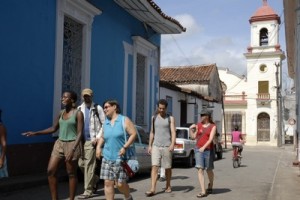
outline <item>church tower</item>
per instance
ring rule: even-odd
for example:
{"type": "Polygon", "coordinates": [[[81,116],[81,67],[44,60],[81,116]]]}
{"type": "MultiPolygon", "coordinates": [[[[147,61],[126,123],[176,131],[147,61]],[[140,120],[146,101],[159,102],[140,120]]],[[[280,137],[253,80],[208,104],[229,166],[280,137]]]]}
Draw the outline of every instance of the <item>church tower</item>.
{"type": "Polygon", "coordinates": [[[268,4],[267,0],[262,0],[262,6],[256,10],[249,20],[250,24],[250,45],[247,49],[247,53],[244,54],[247,62],[247,96],[246,123],[247,141],[251,143],[260,143],[273,145],[275,146],[278,142],[278,133],[281,133],[281,116],[278,115],[281,105],[280,89],[281,85],[282,61],[285,57],[284,52],[280,49],[279,38],[279,31],[281,24],[280,18],[268,4]]]}

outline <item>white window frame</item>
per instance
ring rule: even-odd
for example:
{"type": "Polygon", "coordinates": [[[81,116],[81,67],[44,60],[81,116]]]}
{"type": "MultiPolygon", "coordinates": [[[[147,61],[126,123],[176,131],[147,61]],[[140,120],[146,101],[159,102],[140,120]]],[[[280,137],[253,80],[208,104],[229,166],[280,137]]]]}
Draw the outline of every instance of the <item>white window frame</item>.
{"type": "Polygon", "coordinates": [[[54,85],[53,110],[53,121],[57,116],[61,106],[61,101],[59,101],[62,91],[62,86],[61,88],[62,80],[63,51],[63,43],[64,21],[64,16],[68,15],[67,16],[77,21],[83,25],[83,30],[82,53],[82,74],[81,87],[89,87],[90,83],[90,60],[91,38],[91,32],[93,20],[95,16],[101,14],[100,10],[89,3],[85,0],[57,0],[56,17],[56,33],[55,50],[54,85]]]}
{"type": "MultiPolygon", "coordinates": [[[[137,63],[136,64],[137,58],[137,54],[145,55],[146,59],[146,68],[145,70],[146,74],[145,78],[146,88],[150,88],[146,90],[144,106],[145,106],[145,110],[144,108],[145,113],[151,113],[154,112],[149,110],[150,99],[154,99],[154,97],[150,97],[150,91],[152,91],[153,96],[155,90],[154,86],[150,86],[150,79],[151,77],[154,84],[154,76],[150,77],[150,70],[152,70],[152,74],[155,74],[155,70],[158,66],[158,47],[143,38],[139,36],[134,36],[132,37],[133,41],[133,80],[132,101],[132,119],[136,118],[136,85],[136,79],[137,79],[136,75],[137,63]]],[[[146,114],[144,120],[145,124],[140,126],[144,126],[144,128],[147,128],[146,125],[149,120],[149,115],[146,114]]]]}

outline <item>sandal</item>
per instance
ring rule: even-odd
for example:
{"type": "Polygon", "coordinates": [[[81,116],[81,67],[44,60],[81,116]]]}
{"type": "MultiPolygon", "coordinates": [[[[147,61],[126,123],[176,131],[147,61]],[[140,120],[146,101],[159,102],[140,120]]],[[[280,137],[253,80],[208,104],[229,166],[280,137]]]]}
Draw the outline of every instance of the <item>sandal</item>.
{"type": "Polygon", "coordinates": [[[169,188],[163,191],[166,193],[171,193],[173,191],[171,190],[173,189],[169,188]]]}
{"type": "Polygon", "coordinates": [[[199,193],[197,196],[197,198],[202,198],[207,196],[207,194],[205,193],[199,193]]]}
{"type": "Polygon", "coordinates": [[[144,194],[148,197],[150,197],[155,195],[155,192],[151,191],[148,191],[144,194]]]}
{"type": "Polygon", "coordinates": [[[212,194],[213,189],[212,188],[211,184],[209,182],[208,187],[206,191],[207,194],[212,194]]]}

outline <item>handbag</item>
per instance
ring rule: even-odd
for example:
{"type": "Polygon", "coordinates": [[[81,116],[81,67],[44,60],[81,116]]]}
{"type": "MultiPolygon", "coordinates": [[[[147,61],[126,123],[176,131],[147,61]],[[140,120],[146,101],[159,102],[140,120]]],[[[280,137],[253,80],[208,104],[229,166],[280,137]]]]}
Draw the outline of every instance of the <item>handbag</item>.
{"type": "MultiPolygon", "coordinates": [[[[132,177],[138,172],[139,168],[139,163],[135,155],[135,147],[134,142],[133,144],[129,146],[126,150],[125,157],[124,155],[124,159],[122,162],[122,166],[125,172],[130,179],[132,177]]],[[[123,115],[122,123],[124,135],[125,140],[125,144],[127,141],[127,135],[128,135],[125,129],[125,118],[123,115]]]]}
{"type": "Polygon", "coordinates": [[[134,172],[128,164],[127,161],[122,161],[122,165],[123,169],[128,177],[131,178],[136,174],[134,172]]]}

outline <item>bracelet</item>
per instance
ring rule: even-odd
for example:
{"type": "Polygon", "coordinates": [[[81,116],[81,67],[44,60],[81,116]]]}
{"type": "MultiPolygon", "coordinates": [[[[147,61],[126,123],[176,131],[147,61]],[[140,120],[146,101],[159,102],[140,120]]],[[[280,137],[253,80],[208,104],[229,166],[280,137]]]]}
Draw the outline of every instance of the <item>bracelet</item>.
{"type": "Polygon", "coordinates": [[[123,147],[126,151],[127,147],[124,146],[123,147]]]}

